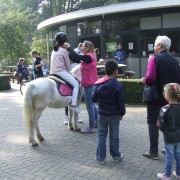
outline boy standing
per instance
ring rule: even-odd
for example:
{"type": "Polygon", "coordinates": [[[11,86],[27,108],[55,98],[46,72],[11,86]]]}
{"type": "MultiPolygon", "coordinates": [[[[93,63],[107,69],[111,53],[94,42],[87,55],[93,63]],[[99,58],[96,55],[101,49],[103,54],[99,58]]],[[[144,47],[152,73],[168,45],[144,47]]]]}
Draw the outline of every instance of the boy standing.
{"type": "Polygon", "coordinates": [[[105,162],[104,161],[106,157],[106,138],[108,133],[108,129],[109,127],[110,144],[110,153],[114,161],[117,162],[123,159],[123,155],[122,154],[119,150],[119,127],[120,121],[125,114],[125,106],[123,89],[123,85],[117,81],[116,76],[117,78],[118,72],[118,64],[114,61],[108,61],[105,66],[105,70],[106,76],[98,80],[95,84],[96,85],[93,96],[92,100],[99,103],[98,112],[99,112],[98,125],[98,139],[97,150],[96,154],[95,159],[99,164],[104,164],[105,162]]]}
{"type": "Polygon", "coordinates": [[[32,50],[30,53],[33,58],[33,65],[34,71],[36,78],[38,78],[43,77],[43,73],[42,68],[44,65],[44,64],[40,56],[38,56],[38,52],[36,50],[32,50]]]}

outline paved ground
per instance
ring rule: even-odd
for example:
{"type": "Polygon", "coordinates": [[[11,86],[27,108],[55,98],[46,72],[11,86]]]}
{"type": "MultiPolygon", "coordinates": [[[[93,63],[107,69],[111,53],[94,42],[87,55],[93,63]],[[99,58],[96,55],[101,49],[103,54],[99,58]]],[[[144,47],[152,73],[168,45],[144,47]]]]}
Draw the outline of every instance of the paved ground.
{"type": "MultiPolygon", "coordinates": [[[[28,143],[28,138],[23,123],[21,115],[22,105],[22,97],[19,91],[19,85],[15,84],[12,84],[12,89],[7,91],[1,91],[0,94],[0,174],[0,180],[22,180],[36,179],[51,180],[49,179],[58,180],[94,180],[98,179],[103,180],[150,180],[157,179],[156,176],[157,172],[161,172],[165,164],[164,156],[160,153],[160,160],[151,160],[142,156],[143,152],[148,149],[148,137],[146,119],[146,111],[145,107],[131,106],[127,106],[127,114],[122,122],[120,126],[120,147],[125,157],[120,163],[113,163],[108,148],[107,151],[107,156],[105,165],[98,165],[94,160],[96,149],[96,141],[97,133],[89,134],[82,134],[77,132],[69,131],[65,125],[63,125],[64,115],[64,109],[53,109],[47,108],[44,112],[40,120],[40,129],[46,140],[37,147],[31,147],[28,143]]],[[[87,114],[83,103],[81,106],[82,111],[80,116],[84,123],[79,125],[82,129],[88,126],[87,118],[87,114]]],[[[162,138],[162,134],[160,134],[160,148],[163,147],[162,138]]]]}

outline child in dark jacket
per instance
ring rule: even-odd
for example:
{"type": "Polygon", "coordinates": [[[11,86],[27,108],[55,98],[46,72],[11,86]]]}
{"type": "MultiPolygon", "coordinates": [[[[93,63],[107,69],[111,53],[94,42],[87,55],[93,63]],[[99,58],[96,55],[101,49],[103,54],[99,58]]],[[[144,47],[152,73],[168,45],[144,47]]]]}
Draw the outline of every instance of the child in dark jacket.
{"type": "Polygon", "coordinates": [[[173,172],[173,174],[176,178],[180,180],[180,102],[180,85],[176,83],[170,83],[164,86],[164,95],[165,99],[170,103],[163,107],[162,107],[159,114],[157,122],[157,125],[162,132],[163,132],[165,145],[166,157],[166,164],[165,173],[159,173],[158,172],[157,177],[162,180],[170,180],[171,172],[173,164],[173,160],[175,157],[176,163],[176,171],[173,172]]]}
{"type": "Polygon", "coordinates": [[[19,79],[20,85],[22,82],[24,77],[27,81],[28,79],[28,73],[25,63],[24,65],[25,59],[23,58],[21,58],[20,57],[19,62],[17,65],[19,75],[19,79]]]}
{"type": "Polygon", "coordinates": [[[116,62],[114,61],[108,61],[105,66],[106,77],[104,77],[98,80],[95,84],[95,89],[93,95],[93,99],[92,97],[93,102],[98,102],[99,107],[98,108],[99,117],[98,118],[98,137],[97,152],[95,158],[95,160],[100,164],[104,164],[105,162],[104,161],[106,157],[106,139],[108,132],[108,128],[109,130],[110,142],[110,153],[114,161],[117,162],[123,159],[123,155],[122,154],[119,150],[119,127],[120,121],[125,114],[125,106],[123,89],[123,85],[117,81],[116,76],[117,78],[118,72],[118,66],[116,62]]]}

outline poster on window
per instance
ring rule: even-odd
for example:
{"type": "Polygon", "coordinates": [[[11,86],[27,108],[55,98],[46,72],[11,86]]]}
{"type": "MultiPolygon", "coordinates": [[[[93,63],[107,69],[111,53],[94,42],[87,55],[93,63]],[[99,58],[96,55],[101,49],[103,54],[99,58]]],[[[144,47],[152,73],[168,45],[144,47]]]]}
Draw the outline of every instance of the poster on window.
{"type": "Polygon", "coordinates": [[[148,51],[153,51],[153,44],[148,44],[148,51]]]}
{"type": "Polygon", "coordinates": [[[106,51],[109,52],[115,52],[113,51],[117,50],[117,42],[108,42],[110,43],[106,43],[106,51]]]}
{"type": "Polygon", "coordinates": [[[129,42],[128,44],[128,48],[129,50],[133,50],[133,42],[129,42]]]}

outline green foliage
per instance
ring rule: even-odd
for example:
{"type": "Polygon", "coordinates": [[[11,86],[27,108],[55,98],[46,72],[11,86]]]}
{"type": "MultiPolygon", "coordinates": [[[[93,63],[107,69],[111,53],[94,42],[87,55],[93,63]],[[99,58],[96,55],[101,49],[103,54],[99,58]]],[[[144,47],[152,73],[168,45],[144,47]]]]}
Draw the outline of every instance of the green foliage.
{"type": "Polygon", "coordinates": [[[26,8],[24,8],[23,12],[22,10],[20,11],[18,4],[15,3],[15,0],[7,0],[5,3],[1,0],[0,2],[2,3],[0,7],[0,54],[0,58],[7,62],[6,64],[11,65],[15,65],[20,57],[26,57],[30,50],[31,39],[33,35],[33,29],[34,31],[36,25],[35,24],[36,20],[34,17],[34,15],[31,10],[26,8]]]}
{"type": "Polygon", "coordinates": [[[22,57],[28,60],[29,56],[29,52],[33,49],[37,50],[46,58],[46,52],[45,54],[46,46],[46,42],[44,42],[45,36],[45,31],[37,31],[36,29],[39,22],[47,19],[51,17],[82,9],[101,6],[111,4],[128,1],[129,0],[9,0],[3,1],[5,0],[0,0],[0,59],[2,64],[11,65],[16,65],[19,58],[22,57]],[[33,38],[36,41],[32,41],[33,38]]]}
{"type": "Polygon", "coordinates": [[[0,62],[0,72],[2,72],[3,68],[2,64],[0,62]]]}
{"type": "Polygon", "coordinates": [[[5,90],[11,89],[10,80],[10,76],[8,75],[0,75],[0,91],[5,90]]]}
{"type": "Polygon", "coordinates": [[[42,58],[45,59],[42,57],[46,57],[47,51],[47,43],[45,39],[35,39],[32,44],[31,47],[32,50],[35,50],[39,52],[40,53],[42,58]]]}
{"type": "Polygon", "coordinates": [[[140,79],[118,79],[120,83],[121,82],[122,83],[124,87],[125,97],[125,102],[129,104],[142,104],[143,90],[144,85],[143,87],[143,85],[140,81],[140,79]]]}

